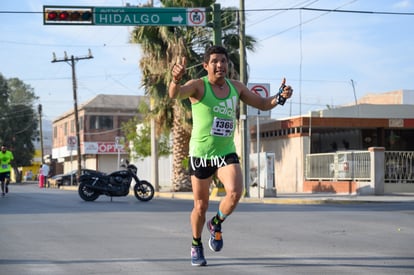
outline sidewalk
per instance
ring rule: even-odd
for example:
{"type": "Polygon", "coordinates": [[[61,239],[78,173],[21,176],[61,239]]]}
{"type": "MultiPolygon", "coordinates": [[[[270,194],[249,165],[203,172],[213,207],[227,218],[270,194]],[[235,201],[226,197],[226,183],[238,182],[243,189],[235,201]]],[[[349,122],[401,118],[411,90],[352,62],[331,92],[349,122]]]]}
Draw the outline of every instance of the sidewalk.
{"type": "MultiPolygon", "coordinates": [[[[277,204],[344,204],[367,203],[387,203],[410,202],[414,203],[414,193],[407,193],[387,195],[370,195],[372,196],[362,195],[335,194],[329,193],[324,194],[322,193],[283,193],[276,196],[277,197],[253,198],[244,197],[239,201],[242,203],[254,203],[277,204]]],[[[154,198],[180,199],[193,200],[193,196],[192,192],[174,192],[163,191],[159,192],[155,192],[154,198]]],[[[223,196],[219,195],[214,195],[218,192],[212,192],[209,200],[216,201],[220,201],[223,196]]],[[[77,191],[77,186],[63,186],[59,189],[66,190],[77,191]]],[[[133,196],[133,191],[129,194],[133,196]]]]}
{"type": "MultiPolygon", "coordinates": [[[[281,204],[339,204],[362,203],[371,203],[410,202],[414,202],[414,193],[404,194],[400,194],[377,196],[374,195],[370,196],[348,195],[344,194],[325,194],[317,193],[319,194],[307,193],[294,193],[292,194],[279,194],[275,197],[255,198],[249,198],[245,197],[240,200],[241,203],[258,203],[281,204]]],[[[156,192],[155,197],[175,199],[188,199],[192,201],[193,197],[191,192],[156,192]]],[[[221,200],[223,196],[210,196],[210,200],[217,201],[221,200]]]]}

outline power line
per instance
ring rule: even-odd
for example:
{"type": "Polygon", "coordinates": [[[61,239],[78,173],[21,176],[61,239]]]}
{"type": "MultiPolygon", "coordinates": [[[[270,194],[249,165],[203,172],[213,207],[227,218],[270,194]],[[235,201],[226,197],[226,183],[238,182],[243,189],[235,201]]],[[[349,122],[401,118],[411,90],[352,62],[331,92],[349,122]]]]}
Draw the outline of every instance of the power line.
{"type": "MultiPolygon", "coordinates": [[[[9,44],[26,45],[31,47],[35,46],[44,47],[68,47],[68,44],[52,44],[40,43],[24,42],[16,41],[0,40],[0,43],[9,44]]],[[[101,48],[110,47],[130,47],[136,45],[136,44],[131,43],[127,44],[123,44],[109,45],[105,43],[103,44],[98,44],[92,45],[88,44],[88,47],[103,47],[101,48]]],[[[70,47],[85,47],[85,45],[75,45],[71,44],[70,47]]]]}
{"type": "MultiPolygon", "coordinates": [[[[255,22],[249,24],[249,27],[251,27],[255,25],[263,22],[281,14],[288,11],[289,10],[283,10],[269,16],[261,19],[255,22]]],[[[319,1],[320,0],[315,0],[309,3],[306,3],[310,1],[309,0],[305,0],[307,1],[304,1],[294,5],[293,7],[295,7],[306,4],[304,7],[306,7],[315,3],[319,1]]]]}
{"type": "Polygon", "coordinates": [[[329,9],[308,8],[299,8],[302,10],[315,11],[328,12],[347,13],[355,13],[368,14],[387,15],[407,15],[411,16],[414,15],[414,12],[402,13],[404,12],[395,12],[375,11],[369,11],[353,10],[329,9]]]}
{"type": "MultiPolygon", "coordinates": [[[[302,18],[300,24],[290,27],[275,34],[270,35],[260,40],[261,41],[266,40],[270,38],[281,34],[296,28],[298,27],[302,28],[303,25],[318,19],[319,18],[327,14],[331,13],[331,11],[338,10],[343,7],[352,3],[356,1],[357,0],[353,0],[353,1],[348,2],[336,8],[337,9],[332,9],[323,13],[318,15],[318,16],[311,18],[305,21],[302,21],[302,18]]],[[[306,7],[304,7],[296,9],[299,10],[302,17],[302,10],[306,9],[306,7]]],[[[292,10],[295,9],[297,8],[292,8],[292,10]]]]}
{"type": "MultiPolygon", "coordinates": [[[[414,12],[398,12],[380,11],[376,11],[339,9],[347,4],[341,6],[341,7],[333,9],[315,8],[309,8],[308,6],[316,2],[315,0],[307,5],[305,0],[297,5],[306,4],[304,7],[273,8],[253,9],[245,9],[244,12],[264,12],[279,11],[274,15],[270,16],[250,25],[254,25],[260,23],[273,17],[283,12],[300,10],[304,11],[323,12],[324,14],[318,16],[308,20],[301,23],[303,24],[308,23],[328,13],[350,13],[359,14],[382,15],[390,15],[413,16],[414,12]]],[[[67,47],[67,44],[63,45],[50,44],[42,43],[31,43],[14,41],[0,40],[0,43],[18,44],[21,45],[47,47],[53,46],[56,47],[67,47]]],[[[42,14],[44,11],[10,11],[2,10],[0,14],[42,14]]],[[[262,41],[281,34],[298,27],[298,25],[296,25],[260,40],[262,41]]],[[[133,44],[128,45],[110,45],[110,47],[128,47],[133,44]]],[[[93,47],[106,47],[109,45],[103,44],[104,45],[94,45],[93,47]]],[[[71,47],[85,47],[85,45],[71,45],[71,47]]],[[[227,10],[229,11],[238,12],[242,11],[238,9],[233,10],[227,10]]],[[[89,44],[88,47],[91,47],[89,44]]]]}
{"type": "Polygon", "coordinates": [[[294,8],[284,8],[264,9],[253,9],[245,10],[247,13],[247,11],[251,12],[272,11],[292,11],[303,10],[308,11],[325,12],[329,12],[348,13],[356,13],[367,14],[388,15],[404,15],[413,16],[414,12],[396,12],[378,11],[374,11],[354,10],[330,9],[315,8],[311,8],[303,7],[297,8],[293,7],[294,8]]]}
{"type": "MultiPolygon", "coordinates": [[[[121,73],[107,74],[109,73],[104,74],[84,75],[82,75],[81,80],[90,79],[98,78],[98,79],[103,77],[111,79],[114,77],[121,77],[132,76],[130,75],[136,76],[136,71],[130,71],[132,72],[125,73],[121,73]]],[[[63,80],[71,80],[71,78],[70,76],[64,77],[66,76],[60,76],[58,77],[52,77],[32,78],[26,78],[23,80],[28,81],[44,81],[63,80]]]]}
{"type": "MultiPolygon", "coordinates": [[[[355,13],[366,14],[389,15],[402,15],[413,16],[414,12],[400,12],[378,11],[356,10],[329,9],[319,8],[297,7],[293,7],[289,8],[272,8],[268,9],[264,8],[260,9],[244,9],[243,12],[253,12],[276,11],[291,11],[300,10],[320,12],[326,12],[347,13],[355,13]]],[[[0,10],[0,14],[43,14],[43,11],[14,11],[0,10]]],[[[234,9],[234,12],[238,12],[243,11],[238,9],[234,9]]]]}

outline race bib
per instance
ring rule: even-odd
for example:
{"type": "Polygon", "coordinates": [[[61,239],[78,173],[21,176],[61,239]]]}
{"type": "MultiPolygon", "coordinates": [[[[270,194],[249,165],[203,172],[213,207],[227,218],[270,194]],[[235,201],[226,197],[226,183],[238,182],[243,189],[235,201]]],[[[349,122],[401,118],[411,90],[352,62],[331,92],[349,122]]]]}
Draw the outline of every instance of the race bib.
{"type": "Polygon", "coordinates": [[[211,135],[216,136],[218,136],[227,137],[232,135],[234,130],[234,120],[232,119],[226,119],[214,117],[213,124],[211,130],[211,135]]]}
{"type": "Polygon", "coordinates": [[[1,167],[3,169],[7,169],[8,168],[8,164],[2,164],[1,167]]]}

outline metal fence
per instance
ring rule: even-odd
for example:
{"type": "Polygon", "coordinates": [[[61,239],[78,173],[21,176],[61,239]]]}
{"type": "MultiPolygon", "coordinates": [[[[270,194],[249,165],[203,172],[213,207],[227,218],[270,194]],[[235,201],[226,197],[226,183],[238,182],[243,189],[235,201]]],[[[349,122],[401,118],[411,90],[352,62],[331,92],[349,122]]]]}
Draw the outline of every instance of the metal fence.
{"type": "MultiPolygon", "coordinates": [[[[370,180],[371,170],[371,165],[370,152],[366,151],[351,151],[341,152],[314,154],[307,154],[306,159],[305,178],[308,180],[328,180],[332,181],[341,180],[368,181],[370,180]]],[[[384,183],[409,183],[414,184],[414,151],[385,151],[384,158],[384,183]]]]}
{"type": "Polygon", "coordinates": [[[331,180],[333,176],[333,172],[334,166],[333,167],[335,157],[334,153],[321,153],[317,154],[310,154],[306,155],[305,179],[310,180],[331,180]]]}
{"type": "Polygon", "coordinates": [[[385,151],[385,183],[414,183],[414,151],[385,151]]]}
{"type": "Polygon", "coordinates": [[[367,151],[348,151],[344,152],[327,153],[315,154],[308,154],[306,157],[306,161],[305,178],[308,180],[333,180],[331,181],[342,180],[369,181],[371,174],[371,164],[370,153],[367,151]]]}

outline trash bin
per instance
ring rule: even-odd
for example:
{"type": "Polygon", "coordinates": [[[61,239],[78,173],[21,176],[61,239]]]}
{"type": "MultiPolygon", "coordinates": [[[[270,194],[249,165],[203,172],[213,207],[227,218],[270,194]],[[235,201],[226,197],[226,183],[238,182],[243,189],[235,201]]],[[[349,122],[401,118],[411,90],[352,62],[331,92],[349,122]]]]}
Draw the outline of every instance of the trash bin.
{"type": "Polygon", "coordinates": [[[45,180],[45,176],[41,174],[39,176],[39,188],[43,188],[44,186],[45,180]]]}

